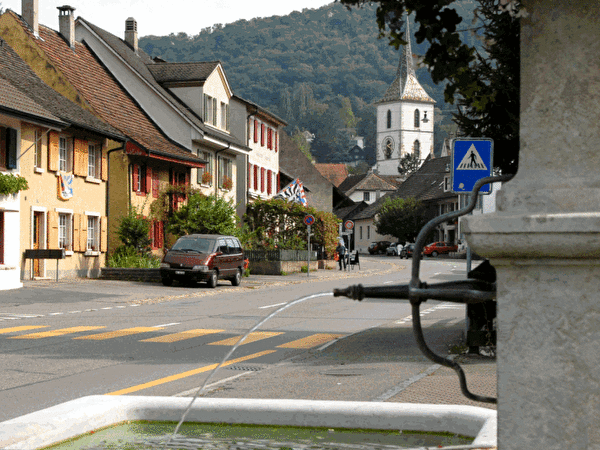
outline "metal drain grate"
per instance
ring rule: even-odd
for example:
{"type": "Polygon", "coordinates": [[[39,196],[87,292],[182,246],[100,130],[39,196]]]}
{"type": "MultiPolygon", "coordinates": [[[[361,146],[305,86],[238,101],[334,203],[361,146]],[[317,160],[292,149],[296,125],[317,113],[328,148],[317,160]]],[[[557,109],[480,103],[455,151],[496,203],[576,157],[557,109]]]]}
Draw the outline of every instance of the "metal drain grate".
{"type": "Polygon", "coordinates": [[[257,372],[262,370],[266,367],[265,366],[259,365],[230,365],[232,366],[227,366],[227,369],[245,371],[250,371],[257,372]]]}

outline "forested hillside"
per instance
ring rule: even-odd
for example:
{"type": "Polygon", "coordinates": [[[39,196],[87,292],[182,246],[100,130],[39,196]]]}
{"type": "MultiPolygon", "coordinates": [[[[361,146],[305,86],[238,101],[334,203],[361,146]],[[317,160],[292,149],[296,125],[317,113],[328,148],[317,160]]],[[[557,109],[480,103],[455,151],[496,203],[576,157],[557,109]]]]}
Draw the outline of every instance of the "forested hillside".
{"type": "MultiPolygon", "coordinates": [[[[338,162],[343,160],[351,146],[348,129],[355,129],[357,134],[365,137],[365,144],[374,156],[375,128],[375,102],[379,100],[396,75],[400,52],[387,44],[387,39],[378,39],[379,32],[375,20],[375,6],[349,10],[337,2],[317,9],[308,9],[285,16],[274,16],[248,21],[242,20],[227,24],[218,24],[202,30],[195,37],[182,33],[165,36],[147,36],[140,39],[140,46],[149,54],[171,62],[221,60],[235,93],[268,109],[288,122],[290,135],[307,129],[316,137],[311,145],[311,152],[319,162],[338,162]]],[[[445,112],[436,116],[446,124],[450,123],[450,112],[453,107],[444,103],[443,87],[434,85],[426,69],[421,67],[416,73],[424,88],[436,100],[438,109],[445,112]]],[[[470,17],[474,6],[472,0],[464,0],[458,4],[463,17],[470,17]]],[[[436,128],[436,147],[441,145],[445,126],[436,128]]],[[[412,51],[419,56],[427,49],[412,40],[412,51]]],[[[470,24],[467,18],[463,22],[465,30],[470,24]]]]}

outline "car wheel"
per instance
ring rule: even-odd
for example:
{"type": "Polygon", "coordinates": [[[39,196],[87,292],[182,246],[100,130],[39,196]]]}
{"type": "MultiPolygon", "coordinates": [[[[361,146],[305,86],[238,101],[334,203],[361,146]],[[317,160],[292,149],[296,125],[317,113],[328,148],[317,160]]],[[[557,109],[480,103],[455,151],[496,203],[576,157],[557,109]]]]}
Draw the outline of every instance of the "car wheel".
{"type": "Polygon", "coordinates": [[[161,278],[161,281],[164,286],[171,286],[173,283],[173,279],[169,277],[165,277],[161,278]]]}
{"type": "Polygon", "coordinates": [[[434,251],[431,253],[432,258],[433,257],[434,257],[438,256],[438,252],[434,251]]]}
{"type": "Polygon", "coordinates": [[[241,284],[242,278],[242,274],[241,269],[237,269],[236,272],[235,276],[232,278],[231,279],[231,284],[234,286],[238,286],[241,284]]]}
{"type": "Polygon", "coordinates": [[[218,276],[216,271],[214,269],[209,275],[207,282],[208,287],[212,288],[216,288],[216,287],[218,283],[218,276]]]}

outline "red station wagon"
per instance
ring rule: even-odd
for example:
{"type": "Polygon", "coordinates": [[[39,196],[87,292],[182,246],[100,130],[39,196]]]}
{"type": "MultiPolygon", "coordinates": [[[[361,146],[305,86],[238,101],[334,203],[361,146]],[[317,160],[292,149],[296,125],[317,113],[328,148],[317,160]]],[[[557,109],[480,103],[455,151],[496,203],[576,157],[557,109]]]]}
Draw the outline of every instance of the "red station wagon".
{"type": "Polygon", "coordinates": [[[444,242],[434,242],[424,247],[423,252],[424,255],[430,256],[434,257],[440,254],[446,254],[452,252],[457,252],[458,246],[450,243],[444,242]]]}
{"type": "Polygon", "coordinates": [[[194,234],[180,237],[164,257],[160,266],[160,274],[163,285],[170,286],[176,280],[190,284],[194,284],[199,281],[205,281],[211,289],[217,286],[218,279],[230,280],[233,286],[237,286],[241,283],[244,264],[244,254],[239,240],[233,236],[194,234]]]}

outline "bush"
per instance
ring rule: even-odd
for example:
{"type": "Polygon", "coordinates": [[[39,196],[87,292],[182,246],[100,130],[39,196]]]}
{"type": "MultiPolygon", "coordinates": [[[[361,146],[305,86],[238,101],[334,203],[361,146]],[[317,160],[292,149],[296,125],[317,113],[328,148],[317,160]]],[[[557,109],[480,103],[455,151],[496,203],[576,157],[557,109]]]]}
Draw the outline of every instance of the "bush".
{"type": "Polygon", "coordinates": [[[160,258],[145,254],[139,254],[134,247],[122,245],[117,248],[112,254],[110,254],[107,260],[107,267],[116,268],[158,268],[160,264],[160,258]]]}
{"type": "Polygon", "coordinates": [[[128,215],[122,218],[117,231],[119,238],[125,247],[131,247],[138,253],[144,255],[149,253],[151,241],[149,237],[150,229],[150,221],[139,213],[133,206],[129,211],[128,215]]]}
{"type": "Polygon", "coordinates": [[[0,195],[6,195],[15,194],[20,191],[28,189],[28,184],[27,180],[23,177],[19,175],[7,174],[0,173],[0,195]]]}

